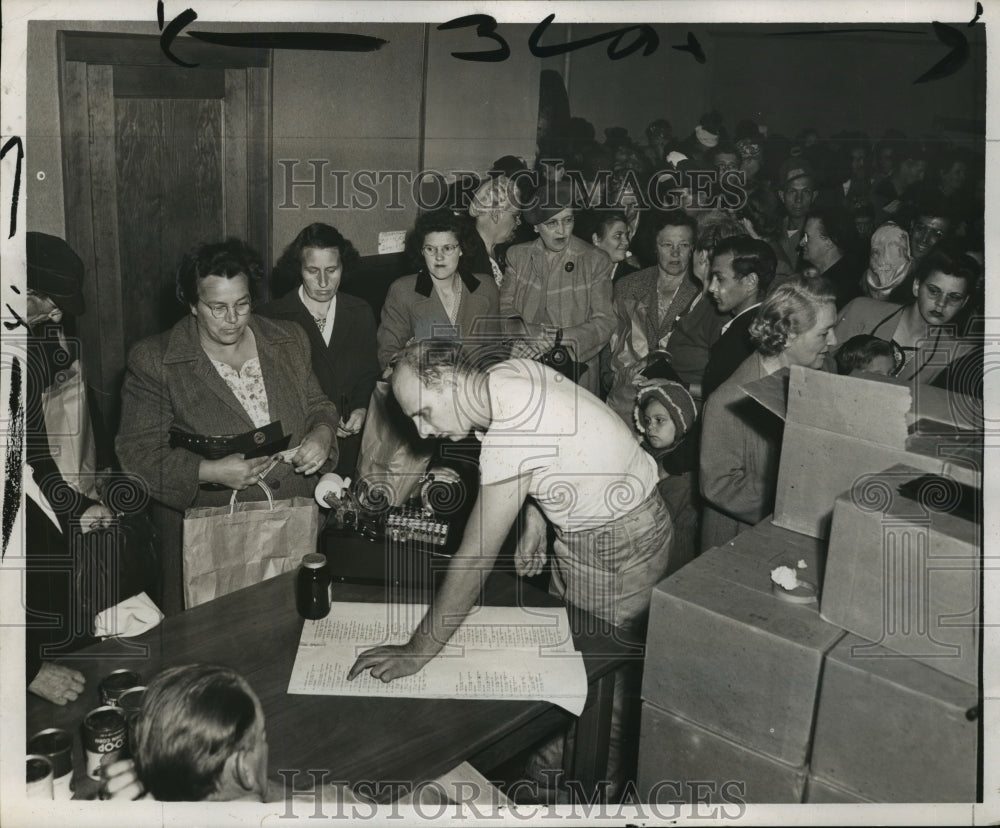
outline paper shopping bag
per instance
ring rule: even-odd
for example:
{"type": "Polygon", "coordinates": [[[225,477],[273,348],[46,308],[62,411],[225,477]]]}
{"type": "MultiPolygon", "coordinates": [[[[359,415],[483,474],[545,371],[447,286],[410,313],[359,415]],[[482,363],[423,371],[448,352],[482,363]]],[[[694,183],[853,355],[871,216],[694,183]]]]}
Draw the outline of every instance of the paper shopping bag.
{"type": "Polygon", "coordinates": [[[183,566],[185,607],[189,608],[294,569],[304,554],[315,551],[318,532],[318,506],[313,500],[303,497],[274,501],[268,487],[261,482],[268,500],[237,503],[235,490],[229,507],[199,507],[186,510],[183,526],[183,566]]]}
{"type": "Polygon", "coordinates": [[[64,480],[82,494],[94,500],[100,500],[95,488],[96,454],[91,420],[86,397],[86,386],[79,359],[58,375],[56,383],[41,392],[43,413],[48,442],[52,457],[64,480]]]}
{"type": "Polygon", "coordinates": [[[388,381],[379,381],[372,394],[361,442],[358,466],[358,474],[366,504],[374,509],[402,505],[415,491],[432,458],[435,446],[433,441],[420,439],[412,423],[401,410],[392,395],[388,381]]]}

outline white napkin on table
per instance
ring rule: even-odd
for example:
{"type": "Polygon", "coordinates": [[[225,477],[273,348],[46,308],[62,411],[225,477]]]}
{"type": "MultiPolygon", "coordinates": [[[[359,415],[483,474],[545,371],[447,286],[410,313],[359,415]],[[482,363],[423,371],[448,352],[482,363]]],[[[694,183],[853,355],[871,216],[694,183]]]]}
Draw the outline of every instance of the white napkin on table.
{"type": "Polygon", "coordinates": [[[133,637],[156,627],[165,618],[163,614],[144,591],[96,614],[95,620],[95,635],[102,638],[112,636],[133,637]]]}

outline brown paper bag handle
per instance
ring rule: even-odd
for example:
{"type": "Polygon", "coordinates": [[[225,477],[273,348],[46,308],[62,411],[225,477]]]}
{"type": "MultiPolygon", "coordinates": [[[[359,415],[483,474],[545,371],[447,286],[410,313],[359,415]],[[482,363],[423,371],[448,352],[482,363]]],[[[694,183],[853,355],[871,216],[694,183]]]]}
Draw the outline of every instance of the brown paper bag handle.
{"type": "MultiPolygon", "coordinates": [[[[270,511],[274,510],[273,494],[270,488],[263,479],[257,481],[256,485],[263,489],[268,501],[270,511]]],[[[231,496],[230,505],[230,515],[234,514],[237,498],[238,490],[234,489],[231,496]]]]}

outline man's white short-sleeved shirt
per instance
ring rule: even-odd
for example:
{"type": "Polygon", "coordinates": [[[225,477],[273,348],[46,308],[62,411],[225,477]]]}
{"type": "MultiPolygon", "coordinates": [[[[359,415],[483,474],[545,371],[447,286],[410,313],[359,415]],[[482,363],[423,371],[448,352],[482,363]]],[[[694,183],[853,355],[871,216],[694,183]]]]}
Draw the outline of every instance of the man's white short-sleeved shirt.
{"type": "Polygon", "coordinates": [[[490,368],[488,382],[493,418],[489,430],[483,435],[480,461],[481,483],[486,485],[530,473],[529,492],[550,521],[564,531],[576,531],[597,527],[624,515],[646,500],[655,488],[658,476],[655,462],[616,413],[595,396],[552,369],[532,360],[512,359],[490,368]]]}

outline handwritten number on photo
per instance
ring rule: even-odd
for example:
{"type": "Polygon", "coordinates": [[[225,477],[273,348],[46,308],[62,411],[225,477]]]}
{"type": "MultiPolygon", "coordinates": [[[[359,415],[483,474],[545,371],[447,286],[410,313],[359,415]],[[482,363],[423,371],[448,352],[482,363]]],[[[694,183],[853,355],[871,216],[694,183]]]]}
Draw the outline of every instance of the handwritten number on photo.
{"type": "Polygon", "coordinates": [[[628,56],[643,48],[643,56],[649,56],[659,47],[659,37],[653,28],[644,24],[625,27],[590,37],[562,44],[547,46],[540,45],[540,41],[556,16],[552,13],[536,26],[529,38],[529,48],[532,55],[541,58],[555,56],[575,51],[579,49],[610,40],[607,52],[610,59],[617,60],[628,56]],[[625,48],[619,48],[624,37],[636,31],[639,36],[625,48]]]}
{"type": "Polygon", "coordinates": [[[440,31],[476,26],[476,33],[477,37],[492,39],[499,44],[499,48],[491,51],[465,52],[451,52],[453,57],[463,60],[479,62],[498,62],[505,61],[511,54],[510,46],[503,37],[496,33],[497,21],[492,16],[483,14],[472,14],[450,20],[436,27],[440,31]]]}
{"type": "MultiPolygon", "coordinates": [[[[543,58],[565,54],[606,41],[610,41],[607,52],[610,59],[617,60],[628,56],[642,49],[644,57],[651,54],[659,47],[659,37],[653,28],[644,24],[625,27],[567,43],[543,45],[541,41],[556,16],[551,13],[534,28],[528,40],[529,50],[534,57],[543,58]],[[623,47],[622,43],[629,34],[637,33],[636,39],[623,47]]],[[[471,52],[451,52],[452,56],[458,59],[479,62],[500,62],[506,60],[511,54],[510,44],[497,32],[498,23],[493,16],[481,14],[472,14],[450,20],[436,27],[442,31],[475,26],[477,37],[492,39],[497,45],[497,49],[471,52]]]]}

